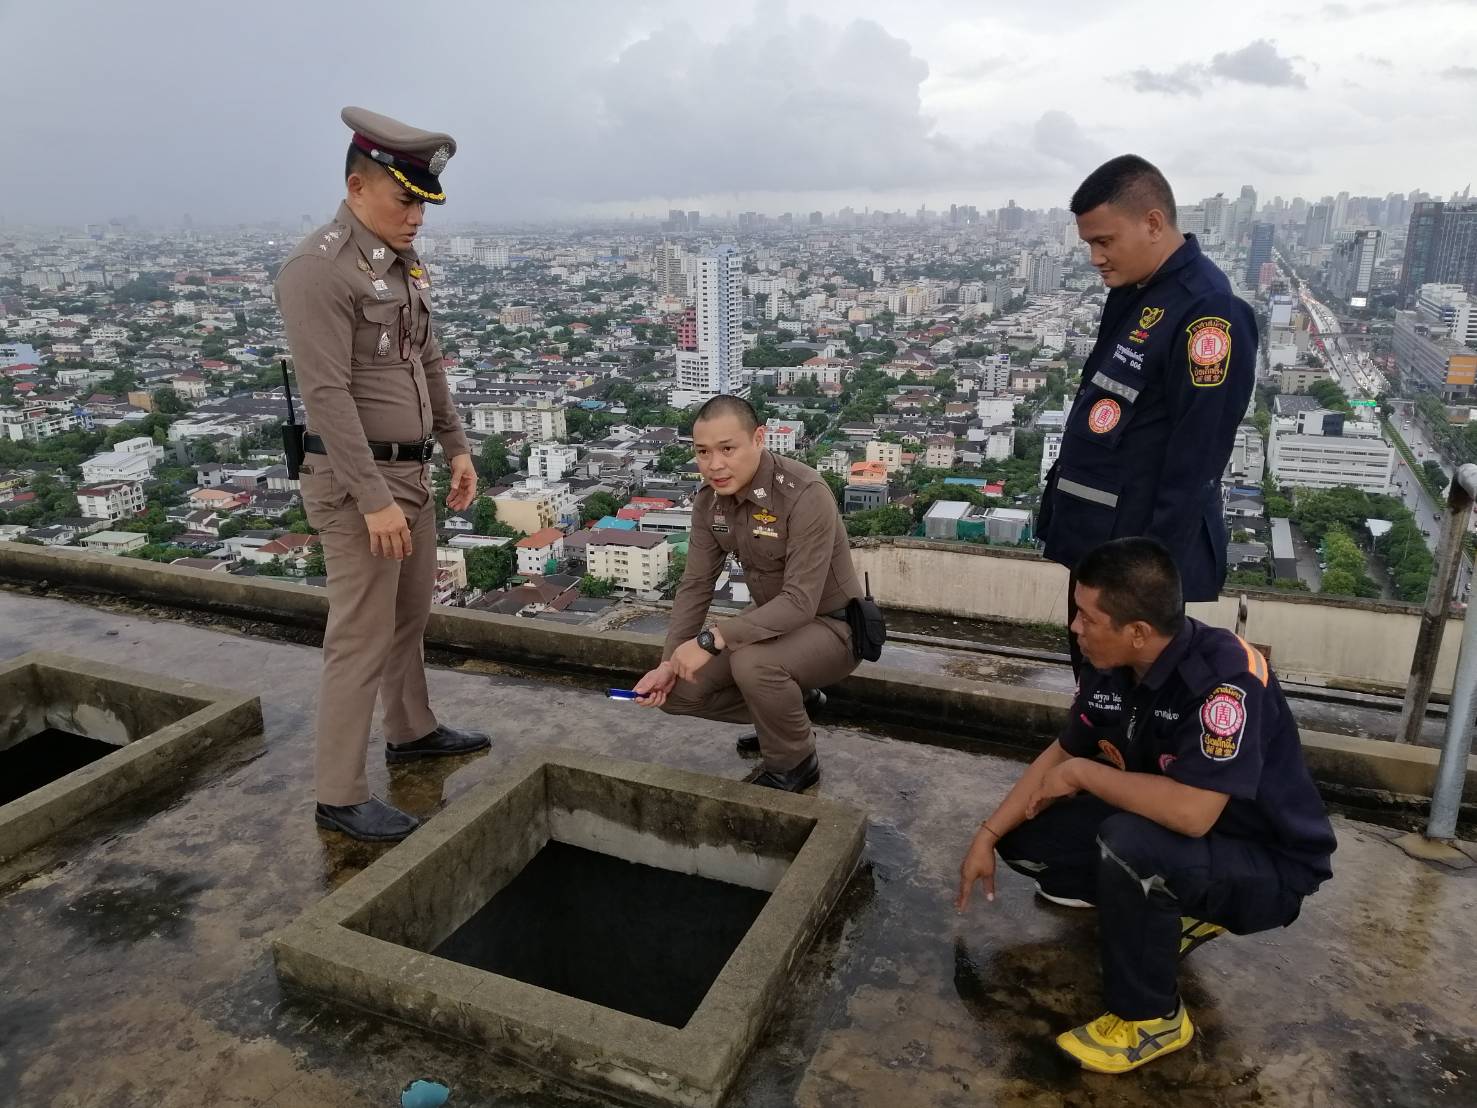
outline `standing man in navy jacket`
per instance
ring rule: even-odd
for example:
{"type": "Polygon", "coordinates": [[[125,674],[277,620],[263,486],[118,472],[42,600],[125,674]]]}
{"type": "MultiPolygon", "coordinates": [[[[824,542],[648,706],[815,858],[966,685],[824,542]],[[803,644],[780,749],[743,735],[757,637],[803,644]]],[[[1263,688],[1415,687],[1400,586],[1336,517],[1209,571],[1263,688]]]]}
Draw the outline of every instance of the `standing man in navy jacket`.
{"type": "MultiPolygon", "coordinates": [[[[1196,239],[1177,230],[1175,201],[1166,179],[1152,164],[1135,155],[1122,155],[1100,166],[1080,186],[1069,203],[1080,233],[1109,291],[1095,345],[1083,368],[1082,379],[1065,430],[1060,457],[1048,475],[1038,529],[1047,557],[1073,570],[1085,554],[1110,538],[1151,535],[1168,547],[1181,576],[1185,601],[1214,601],[1225,579],[1227,539],[1219,483],[1254,386],[1258,334],[1252,308],[1234,295],[1223,272],[1203,255],[1196,239]]],[[[1080,670],[1082,657],[1074,634],[1070,637],[1074,670],[1080,670]]],[[[1068,590],[1068,625],[1075,619],[1074,579],[1068,590]]]]}

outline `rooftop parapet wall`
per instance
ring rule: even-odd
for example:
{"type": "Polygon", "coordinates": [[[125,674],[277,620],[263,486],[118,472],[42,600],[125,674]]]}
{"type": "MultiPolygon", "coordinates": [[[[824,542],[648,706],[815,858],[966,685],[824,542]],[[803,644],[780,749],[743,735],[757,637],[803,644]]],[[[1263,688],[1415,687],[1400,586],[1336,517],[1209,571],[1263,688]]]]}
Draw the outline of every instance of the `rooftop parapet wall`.
{"type": "MultiPolygon", "coordinates": [[[[1190,605],[1191,614],[1215,625],[1234,628],[1240,595],[1247,596],[1246,638],[1270,648],[1275,669],[1285,678],[1400,694],[1406,686],[1420,619],[1419,607],[1396,603],[1238,590],[1215,603],[1190,605]]],[[[884,607],[967,618],[1022,623],[1064,623],[1067,577],[1065,569],[1028,552],[947,542],[900,538],[859,540],[852,545],[857,569],[869,574],[872,590],[884,607]]],[[[167,604],[317,628],[323,625],[328,600],[322,591],[272,579],[246,578],[65,549],[0,542],[0,581],[31,583],[43,581],[167,604]]],[[[606,633],[596,636],[539,622],[540,635],[549,637],[552,654],[539,653],[539,635],[527,644],[536,652],[522,660],[535,664],[567,665],[573,659],[586,659],[593,670],[645,669],[649,653],[635,648],[651,641],[649,636],[606,633]]],[[[441,606],[433,610],[430,641],[454,648],[463,645],[465,620],[507,620],[512,627],[531,622],[441,606]]],[[[1433,689],[1442,695],[1450,692],[1462,626],[1461,616],[1454,616],[1446,626],[1433,689]]]]}
{"type": "MultiPolygon", "coordinates": [[[[218,613],[321,631],[327,615],[327,597],[324,591],[271,579],[249,578],[84,552],[0,542],[0,581],[50,582],[53,586],[122,596],[170,607],[218,613]]],[[[1057,736],[1066,719],[1070,698],[1060,693],[1003,683],[917,672],[864,662],[838,689],[832,706],[837,715],[951,735],[984,737],[1028,750],[1041,748],[1057,736]]],[[[618,631],[597,632],[551,622],[436,606],[428,623],[427,645],[512,664],[630,678],[645,672],[661,659],[661,636],[618,631]]],[[[1429,796],[1435,777],[1437,750],[1324,734],[1303,729],[1302,738],[1316,779],[1335,789],[1414,797],[1429,796]]],[[[1302,598],[1267,600],[1262,624],[1253,622],[1248,631],[1258,643],[1275,613],[1309,652],[1321,635],[1335,636],[1343,632],[1310,630],[1298,623],[1331,611],[1337,619],[1361,620],[1391,643],[1396,633],[1376,621],[1386,618],[1410,619],[1412,640],[1415,617],[1399,606],[1366,603],[1322,604],[1302,598]]],[[[935,580],[955,580],[967,595],[973,573],[989,577],[997,564],[1024,575],[1023,595],[1041,573],[1060,573],[1059,567],[1014,553],[956,554],[952,545],[909,541],[859,547],[858,562],[884,554],[901,556],[912,574],[923,564],[911,555],[943,548],[943,556],[994,557],[999,562],[939,567],[935,580]]],[[[1449,685],[1461,622],[1448,626],[1442,673],[1449,685]]],[[[1467,799],[1477,803],[1477,759],[1469,761],[1467,799]]],[[[1204,607],[1234,609],[1234,600],[1204,607]]],[[[886,597],[874,572],[872,589],[886,597]]],[[[1273,638],[1274,664],[1281,648],[1273,638]]]]}

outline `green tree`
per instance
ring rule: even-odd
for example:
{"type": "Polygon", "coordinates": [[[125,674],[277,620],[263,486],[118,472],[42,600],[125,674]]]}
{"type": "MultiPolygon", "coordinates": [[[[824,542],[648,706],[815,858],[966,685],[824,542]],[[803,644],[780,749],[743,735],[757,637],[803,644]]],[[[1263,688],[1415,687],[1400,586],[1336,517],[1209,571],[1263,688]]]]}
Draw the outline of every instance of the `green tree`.
{"type": "Polygon", "coordinates": [[[229,518],[221,522],[218,531],[218,537],[222,539],[226,539],[234,537],[240,534],[242,530],[242,526],[238,520],[234,518],[229,518]]]}
{"type": "Polygon", "coordinates": [[[845,517],[845,524],[848,534],[852,536],[885,535],[907,535],[912,531],[914,525],[912,515],[907,509],[894,505],[886,505],[881,507],[855,512],[845,517]]]}
{"type": "Polygon", "coordinates": [[[596,520],[609,516],[614,516],[623,507],[625,502],[606,492],[597,492],[586,498],[583,504],[583,518],[596,520]]]}
{"type": "Polygon", "coordinates": [[[694,454],[692,448],[682,445],[674,445],[663,448],[657,460],[655,467],[658,472],[666,474],[681,472],[693,458],[694,454]]]}
{"type": "Polygon", "coordinates": [[[176,415],[181,414],[189,410],[189,406],[173,387],[165,387],[156,391],[153,395],[155,410],[163,414],[176,415]]]}
{"type": "Polygon", "coordinates": [[[679,583],[685,572],[687,560],[687,554],[677,550],[671,556],[668,573],[664,582],[664,587],[671,587],[679,583]]]}
{"type": "Polygon", "coordinates": [[[494,434],[485,441],[481,450],[479,467],[484,478],[493,483],[503,476],[514,471],[515,467],[509,460],[506,440],[499,434],[494,434]]]}
{"type": "Polygon", "coordinates": [[[467,550],[466,559],[469,586],[487,592],[502,588],[513,575],[516,568],[516,554],[511,544],[500,547],[475,547],[467,550]]]}
{"type": "Polygon", "coordinates": [[[139,380],[137,373],[124,367],[119,367],[107,378],[101,384],[101,391],[109,394],[121,396],[138,388],[139,380]]]}
{"type": "Polygon", "coordinates": [[[283,577],[289,574],[279,557],[274,556],[269,562],[256,565],[257,574],[262,576],[283,577]]]}
{"type": "Polygon", "coordinates": [[[580,580],[580,590],[583,596],[595,598],[603,598],[611,596],[618,586],[617,582],[612,578],[587,575],[580,580]]]}
{"type": "Polygon", "coordinates": [[[311,547],[305,559],[304,570],[304,576],[311,577],[326,577],[327,573],[326,561],[321,544],[311,547]]]}
{"type": "Polygon", "coordinates": [[[821,475],[832,492],[839,508],[843,503],[846,480],[838,474],[831,472],[826,472],[821,475]]]}

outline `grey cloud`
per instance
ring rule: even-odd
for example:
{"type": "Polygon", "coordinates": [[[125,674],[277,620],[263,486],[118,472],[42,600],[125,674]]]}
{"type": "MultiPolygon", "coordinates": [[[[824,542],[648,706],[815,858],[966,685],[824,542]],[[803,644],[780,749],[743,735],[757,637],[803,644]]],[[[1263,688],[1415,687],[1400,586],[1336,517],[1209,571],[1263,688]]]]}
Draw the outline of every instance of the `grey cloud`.
{"type": "Polygon", "coordinates": [[[1185,95],[1198,96],[1202,95],[1204,79],[1202,71],[1194,65],[1184,65],[1173,71],[1155,72],[1143,67],[1130,72],[1129,77],[1136,91],[1162,93],[1172,95],[1185,95]]]}
{"type": "Polygon", "coordinates": [[[1306,79],[1293,68],[1292,60],[1281,55],[1270,40],[1257,39],[1238,50],[1215,54],[1207,64],[1188,63],[1168,71],[1156,71],[1143,67],[1131,71],[1126,75],[1136,91],[1172,95],[1201,96],[1212,83],[1218,80],[1273,87],[1306,88],[1306,79]]]}
{"type": "Polygon", "coordinates": [[[1073,117],[1059,110],[1046,111],[1033,126],[1033,146],[1036,151],[1048,157],[1079,166],[1086,162],[1102,160],[1104,150],[1098,143],[1087,136],[1073,117]]]}
{"type": "Polygon", "coordinates": [[[1291,60],[1281,55],[1270,40],[1258,39],[1237,51],[1215,54],[1209,68],[1214,75],[1243,83],[1270,86],[1306,87],[1306,79],[1294,69],[1291,60]]]}
{"type": "Polygon", "coordinates": [[[1394,68],[1394,64],[1392,60],[1381,56],[1365,54],[1357,55],[1361,61],[1386,69],[1394,68]]]}
{"type": "Polygon", "coordinates": [[[1454,80],[1477,81],[1477,67],[1467,66],[1451,66],[1441,71],[1440,75],[1445,78],[1454,80]]]}

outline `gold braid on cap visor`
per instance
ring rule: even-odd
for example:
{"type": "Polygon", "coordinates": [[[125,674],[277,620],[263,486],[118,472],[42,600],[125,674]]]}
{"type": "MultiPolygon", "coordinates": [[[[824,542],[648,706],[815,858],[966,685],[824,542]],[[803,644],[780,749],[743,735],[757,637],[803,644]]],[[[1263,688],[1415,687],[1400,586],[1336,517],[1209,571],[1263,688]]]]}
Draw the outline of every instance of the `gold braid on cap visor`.
{"type": "Polygon", "coordinates": [[[407,179],[405,175],[395,167],[386,165],[387,170],[406,190],[423,199],[433,201],[444,201],[446,197],[444,191],[434,193],[420,188],[407,179]]]}

